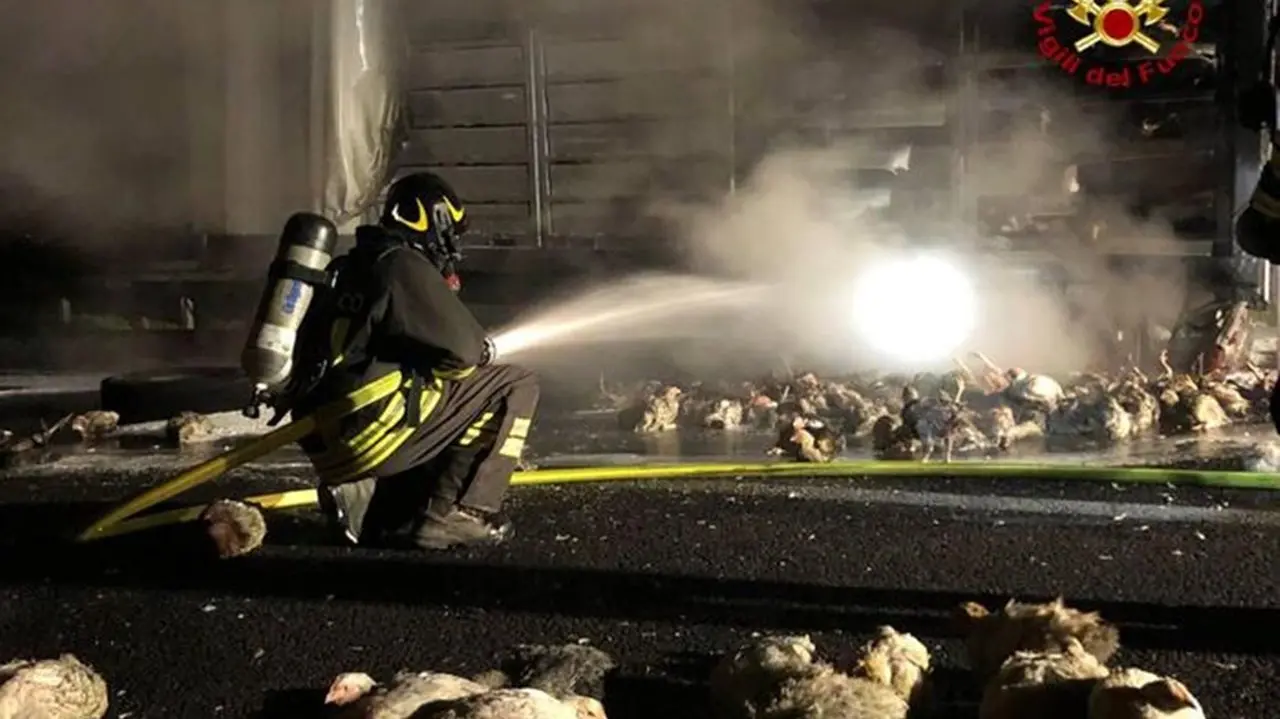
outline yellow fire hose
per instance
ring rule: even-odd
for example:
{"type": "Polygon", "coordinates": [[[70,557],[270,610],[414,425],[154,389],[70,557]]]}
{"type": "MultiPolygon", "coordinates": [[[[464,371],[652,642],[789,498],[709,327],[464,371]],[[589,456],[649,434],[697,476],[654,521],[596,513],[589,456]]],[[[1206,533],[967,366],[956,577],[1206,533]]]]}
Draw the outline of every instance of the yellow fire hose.
{"type": "MultiPolygon", "coordinates": [[[[912,476],[1046,479],[1175,484],[1248,489],[1280,490],[1280,473],[1131,467],[1119,468],[1091,466],[972,461],[945,464],[902,461],[841,461],[824,464],[773,461],[753,463],[715,462],[555,468],[516,473],[512,485],[518,485],[659,479],[723,478],[740,476],[785,477],[908,477],[912,476]]],[[[278,429],[249,444],[213,458],[128,501],[105,515],[79,536],[81,542],[196,520],[207,505],[181,508],[135,517],[138,513],[239,466],[263,456],[310,433],[317,422],[312,418],[303,418],[278,429]]],[[[243,499],[267,509],[282,509],[316,505],[316,491],[308,489],[253,496],[243,499]]]]}
{"type": "MultiPolygon", "coordinates": [[[[248,444],[238,447],[187,470],[172,479],[129,500],[110,511],[81,533],[78,540],[87,541],[107,536],[106,529],[115,527],[137,514],[205,482],[212,480],[235,468],[259,458],[305,437],[322,424],[337,421],[396,392],[404,381],[403,374],[395,371],[369,383],[344,398],[322,407],[310,415],[293,421],[268,433],[248,444]]],[[[166,524],[153,517],[146,517],[136,521],[146,525],[131,525],[139,529],[166,524]]],[[[137,530],[127,528],[110,533],[119,534],[137,530]]]]}

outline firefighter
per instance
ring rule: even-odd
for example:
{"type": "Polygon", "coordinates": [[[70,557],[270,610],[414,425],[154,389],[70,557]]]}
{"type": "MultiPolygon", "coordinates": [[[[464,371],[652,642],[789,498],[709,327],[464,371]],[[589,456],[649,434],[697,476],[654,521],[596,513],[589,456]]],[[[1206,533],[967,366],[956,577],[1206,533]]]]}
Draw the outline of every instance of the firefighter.
{"type": "Polygon", "coordinates": [[[339,419],[319,422],[319,429],[299,443],[319,474],[321,507],[349,541],[364,545],[411,544],[430,550],[462,545],[499,543],[511,535],[511,524],[498,513],[520,458],[540,392],[535,376],[523,368],[495,363],[494,344],[456,293],[459,287],[457,239],[468,227],[465,209],[452,187],[433,173],[417,173],[400,178],[389,187],[379,224],[357,227],[354,248],[331,264],[332,285],[316,301],[302,324],[293,414],[298,418],[359,394],[364,389],[392,382],[397,390],[373,404],[339,419]]]}
{"type": "Polygon", "coordinates": [[[1271,156],[1262,171],[1249,203],[1237,218],[1235,227],[1237,243],[1244,252],[1254,257],[1274,263],[1280,263],[1280,153],[1277,149],[1277,138],[1273,138],[1271,156]]]}

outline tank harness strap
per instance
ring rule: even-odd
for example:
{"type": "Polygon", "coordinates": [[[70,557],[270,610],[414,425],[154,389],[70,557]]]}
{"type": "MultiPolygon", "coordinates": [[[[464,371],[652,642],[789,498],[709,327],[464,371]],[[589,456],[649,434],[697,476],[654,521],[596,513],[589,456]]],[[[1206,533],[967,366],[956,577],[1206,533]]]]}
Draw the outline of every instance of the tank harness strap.
{"type": "Polygon", "coordinates": [[[276,260],[271,263],[269,272],[271,276],[288,278],[319,286],[325,286],[329,284],[330,276],[326,270],[317,270],[300,264],[292,260],[276,260]]]}
{"type": "Polygon", "coordinates": [[[422,411],[421,402],[425,384],[422,374],[404,366],[400,372],[409,378],[405,390],[405,398],[406,406],[405,423],[406,427],[416,428],[420,426],[422,421],[422,411]]]}

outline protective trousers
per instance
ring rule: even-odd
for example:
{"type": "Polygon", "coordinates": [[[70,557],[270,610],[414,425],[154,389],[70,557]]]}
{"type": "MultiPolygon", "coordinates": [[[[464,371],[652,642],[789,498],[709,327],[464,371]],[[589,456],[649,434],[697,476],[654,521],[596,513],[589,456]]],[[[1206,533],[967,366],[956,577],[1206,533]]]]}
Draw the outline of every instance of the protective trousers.
{"type": "Polygon", "coordinates": [[[410,438],[373,476],[320,490],[321,508],[338,520],[349,539],[362,543],[409,530],[428,513],[443,516],[456,506],[485,513],[498,512],[522,454],[539,397],[536,376],[529,371],[512,365],[491,365],[476,369],[468,378],[445,382],[441,400],[410,438]]]}

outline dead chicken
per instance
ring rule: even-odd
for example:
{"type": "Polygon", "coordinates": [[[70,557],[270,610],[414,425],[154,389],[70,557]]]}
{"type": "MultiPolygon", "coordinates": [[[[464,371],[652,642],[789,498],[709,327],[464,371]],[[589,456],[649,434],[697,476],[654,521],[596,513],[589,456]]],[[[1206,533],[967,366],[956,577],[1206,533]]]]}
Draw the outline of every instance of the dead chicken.
{"type": "Polygon", "coordinates": [[[1046,436],[1052,440],[1081,441],[1103,444],[1111,444],[1132,438],[1134,431],[1133,419],[1116,398],[1104,392],[1094,391],[1079,395],[1068,394],[1046,418],[1046,436]]]}
{"type": "Polygon", "coordinates": [[[106,683],[98,673],[71,654],[63,654],[59,659],[14,661],[0,666],[0,719],[101,719],[107,712],[109,701],[106,683]]]}
{"type": "Polygon", "coordinates": [[[824,717],[838,717],[852,719],[905,719],[909,710],[909,703],[893,689],[902,685],[909,696],[916,690],[906,679],[893,676],[893,668],[902,666],[888,661],[889,652],[865,656],[868,667],[880,666],[868,673],[880,680],[848,675],[823,662],[815,661],[815,648],[809,637],[763,637],[724,657],[712,672],[710,683],[713,714],[720,719],[820,719],[824,717]]]}
{"type": "Polygon", "coordinates": [[[1044,438],[1045,429],[1035,420],[1018,421],[1013,408],[1006,404],[1000,404],[986,411],[981,417],[979,427],[999,451],[1008,451],[1013,445],[1027,440],[1044,438]]]}
{"type": "Polygon", "coordinates": [[[723,398],[716,401],[708,412],[703,415],[702,424],[705,428],[719,430],[734,430],[742,427],[744,412],[744,406],[742,402],[734,399],[723,398]]]}
{"type": "Polygon", "coordinates": [[[1161,406],[1160,431],[1167,435],[1204,432],[1220,428],[1230,423],[1230,419],[1218,400],[1212,394],[1205,392],[1195,378],[1188,374],[1175,372],[1169,360],[1169,353],[1166,349],[1159,358],[1163,371],[1154,384],[1159,390],[1158,399],[1161,406]]]}
{"type": "Polygon", "coordinates": [[[1269,418],[1271,397],[1276,387],[1278,373],[1276,371],[1266,372],[1252,362],[1247,362],[1245,366],[1248,374],[1248,380],[1236,380],[1235,384],[1249,401],[1252,407],[1252,417],[1258,419],[1269,418]]]}
{"type": "Polygon", "coordinates": [[[845,434],[858,438],[869,436],[877,419],[889,413],[884,405],[870,400],[852,387],[838,382],[829,382],[826,386],[828,411],[827,416],[842,428],[845,434]]]}
{"type": "Polygon", "coordinates": [[[425,706],[413,715],[414,719],[605,719],[605,712],[599,701],[584,697],[572,697],[562,701],[538,689],[523,688],[519,689],[500,689],[456,699],[436,702],[425,706]]]}
{"type": "Polygon", "coordinates": [[[1004,371],[985,355],[975,351],[972,355],[984,365],[985,374],[993,389],[997,390],[1016,407],[1022,407],[1046,413],[1051,412],[1063,398],[1065,389],[1054,379],[1046,375],[1030,373],[1020,368],[1012,368],[1004,371]]]}
{"type": "Polygon", "coordinates": [[[1130,416],[1132,426],[1131,431],[1132,436],[1137,437],[1147,434],[1158,426],[1160,413],[1160,405],[1157,399],[1148,389],[1150,382],[1146,376],[1136,368],[1132,368],[1107,390],[1108,392],[1130,416]]]}
{"type": "Polygon", "coordinates": [[[811,372],[797,377],[792,384],[793,393],[796,401],[802,404],[802,411],[809,414],[825,413],[829,408],[826,393],[822,382],[811,372]]]}
{"type": "Polygon", "coordinates": [[[747,425],[756,429],[772,429],[777,426],[779,419],[779,402],[762,391],[753,388],[744,409],[744,420],[747,425]]]}
{"type": "Polygon", "coordinates": [[[519,687],[537,689],[561,700],[580,696],[600,698],[604,693],[605,676],[617,666],[614,659],[604,651],[588,645],[569,644],[560,646],[518,645],[501,664],[501,669],[489,675],[483,683],[493,688],[519,687]]]}
{"type": "Polygon", "coordinates": [[[1159,399],[1161,407],[1160,422],[1161,434],[1170,435],[1207,432],[1230,424],[1230,419],[1221,405],[1213,396],[1197,389],[1180,392],[1166,390],[1160,394],[1159,399]]]}
{"type": "Polygon", "coordinates": [[[645,398],[642,410],[638,421],[631,428],[635,431],[641,433],[658,433],[676,430],[679,425],[681,405],[681,398],[683,391],[679,386],[667,385],[645,398]]]}
{"type": "Polygon", "coordinates": [[[99,441],[116,430],[119,425],[120,414],[111,411],[95,410],[72,417],[67,427],[78,442],[89,443],[99,441]]]}
{"type": "Polygon", "coordinates": [[[1023,719],[1029,717],[1040,719],[1082,719],[1087,713],[1090,693],[1102,678],[1108,675],[1108,669],[1091,654],[1075,638],[1068,638],[1064,649],[1048,651],[1018,651],[1008,658],[984,688],[979,709],[979,719],[1023,719]]]}
{"type": "Polygon", "coordinates": [[[210,440],[214,433],[214,427],[208,418],[203,415],[193,412],[183,412],[169,420],[166,424],[165,433],[167,446],[179,448],[210,440]]]}
{"type": "Polygon", "coordinates": [[[830,462],[844,450],[843,439],[824,422],[818,418],[798,415],[789,423],[784,423],[774,446],[767,453],[771,455],[787,457],[793,461],[803,462],[824,463],[830,462]]]}
{"type": "Polygon", "coordinates": [[[958,608],[955,615],[957,627],[966,638],[966,648],[972,670],[983,681],[996,674],[1003,663],[1017,651],[1065,651],[1073,639],[1100,662],[1106,664],[1119,648],[1119,633],[1117,627],[1105,622],[1097,612],[1083,612],[1069,607],[1059,598],[1051,602],[1038,604],[1009,601],[1000,611],[992,612],[976,602],[967,602],[958,608]]]}
{"type": "Polygon", "coordinates": [[[1254,407],[1239,387],[1234,384],[1212,376],[1207,376],[1200,379],[1199,383],[1201,391],[1215,399],[1226,415],[1229,420],[1247,419],[1251,414],[1254,407]]]}
{"type": "Polygon", "coordinates": [[[325,698],[325,704],[339,707],[338,717],[342,719],[408,719],[419,716],[419,710],[431,703],[460,699],[488,691],[488,687],[468,679],[448,674],[429,672],[400,672],[386,685],[378,684],[369,674],[358,672],[339,674],[332,683],[325,698]]]}
{"type": "Polygon", "coordinates": [[[902,420],[899,416],[895,415],[881,415],[875,422],[872,429],[872,448],[875,458],[883,460],[909,460],[915,457],[915,444],[914,433],[904,428],[902,420]]]}
{"type": "Polygon", "coordinates": [[[1205,719],[1205,713],[1201,705],[1184,684],[1172,678],[1162,677],[1140,669],[1126,668],[1113,671],[1094,688],[1088,702],[1088,719],[1205,719]]]}
{"type": "Polygon", "coordinates": [[[927,648],[913,635],[896,631],[893,627],[885,625],[878,628],[876,637],[862,646],[858,653],[858,661],[851,675],[865,678],[890,687],[899,696],[913,706],[918,706],[927,692],[927,682],[930,670],[931,658],[927,648]]]}
{"type": "Polygon", "coordinates": [[[959,397],[922,397],[914,387],[909,385],[902,390],[903,408],[901,412],[904,428],[912,437],[920,442],[922,450],[920,461],[928,463],[941,444],[944,462],[951,462],[956,443],[957,430],[961,426],[959,397]]]}
{"type": "Polygon", "coordinates": [[[251,504],[237,500],[223,499],[209,504],[200,515],[200,520],[205,523],[207,532],[213,543],[219,557],[224,559],[238,557],[252,553],[262,545],[267,533],[267,527],[264,515],[259,508],[251,504]]]}
{"type": "Polygon", "coordinates": [[[720,719],[753,719],[759,707],[768,701],[770,692],[787,677],[802,673],[814,663],[816,647],[808,635],[783,636],[779,635],[766,635],[743,645],[733,652],[722,657],[710,674],[709,685],[712,713],[720,719]]]}

